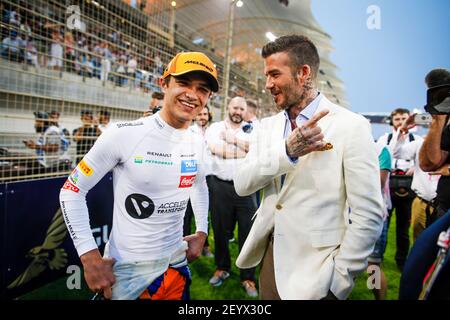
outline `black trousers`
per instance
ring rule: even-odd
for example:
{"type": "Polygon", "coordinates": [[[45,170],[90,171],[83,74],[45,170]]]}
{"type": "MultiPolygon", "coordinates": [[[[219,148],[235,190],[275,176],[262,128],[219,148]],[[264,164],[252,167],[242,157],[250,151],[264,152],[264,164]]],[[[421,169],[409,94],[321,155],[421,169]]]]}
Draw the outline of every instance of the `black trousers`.
{"type": "MultiPolygon", "coordinates": [[[[211,176],[210,187],[211,201],[212,199],[211,210],[211,217],[214,234],[215,248],[215,261],[217,269],[228,271],[231,269],[231,262],[229,248],[229,236],[232,232],[236,221],[238,225],[238,244],[240,252],[252,226],[252,218],[256,210],[252,196],[241,197],[236,193],[233,183],[221,180],[215,176],[211,176]]],[[[240,269],[240,275],[241,281],[248,280],[255,281],[255,267],[248,269],[240,269]]]]}
{"type": "Polygon", "coordinates": [[[391,190],[392,209],[389,212],[388,224],[390,221],[394,207],[396,210],[396,252],[395,259],[397,264],[400,268],[404,265],[408,255],[410,244],[409,234],[409,230],[411,219],[411,207],[413,198],[409,197],[401,197],[397,195],[391,190]]]}

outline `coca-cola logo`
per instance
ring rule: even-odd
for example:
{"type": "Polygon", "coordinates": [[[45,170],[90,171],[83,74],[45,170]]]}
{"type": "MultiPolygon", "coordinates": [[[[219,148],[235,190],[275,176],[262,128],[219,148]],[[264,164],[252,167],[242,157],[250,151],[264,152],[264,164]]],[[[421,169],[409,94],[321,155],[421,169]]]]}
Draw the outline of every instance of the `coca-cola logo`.
{"type": "Polygon", "coordinates": [[[62,188],[77,193],[79,192],[79,188],[74,185],[68,180],[66,180],[66,182],[64,184],[62,188]]]}
{"type": "Polygon", "coordinates": [[[180,182],[178,187],[181,188],[187,188],[192,186],[195,180],[196,176],[197,175],[191,175],[189,176],[181,176],[180,178],[180,182]]]}

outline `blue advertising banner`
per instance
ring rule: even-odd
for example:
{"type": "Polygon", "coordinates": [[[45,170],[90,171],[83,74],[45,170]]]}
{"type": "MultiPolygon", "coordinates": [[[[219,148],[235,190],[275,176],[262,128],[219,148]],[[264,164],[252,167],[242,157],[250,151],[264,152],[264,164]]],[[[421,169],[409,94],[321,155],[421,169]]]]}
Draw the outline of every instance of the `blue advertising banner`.
{"type": "MultiPolygon", "coordinates": [[[[2,296],[8,299],[16,297],[48,283],[62,276],[67,275],[68,266],[81,264],[67,229],[59,205],[59,191],[67,178],[55,178],[50,179],[2,184],[0,190],[0,202],[2,210],[1,220],[2,234],[2,247],[1,278],[2,296]]],[[[112,223],[113,199],[112,174],[108,174],[88,193],[87,200],[90,216],[90,221],[93,234],[102,252],[107,241],[112,223]]]]}

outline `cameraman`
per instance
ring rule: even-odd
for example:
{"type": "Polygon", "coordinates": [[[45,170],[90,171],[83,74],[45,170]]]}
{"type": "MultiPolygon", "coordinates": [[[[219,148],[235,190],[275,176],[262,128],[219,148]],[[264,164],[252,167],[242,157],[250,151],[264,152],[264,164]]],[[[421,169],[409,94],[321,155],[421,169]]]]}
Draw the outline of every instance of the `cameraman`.
{"type": "Polygon", "coordinates": [[[415,194],[411,187],[412,181],[412,177],[414,170],[414,159],[407,160],[394,157],[394,146],[399,136],[405,135],[405,146],[422,138],[406,130],[402,131],[402,126],[407,120],[410,113],[408,109],[398,108],[391,112],[390,121],[392,128],[392,132],[384,135],[378,139],[377,144],[380,148],[387,146],[390,152],[393,157],[392,162],[392,173],[390,179],[390,194],[392,203],[392,207],[389,211],[388,221],[389,223],[395,207],[396,218],[396,253],[395,258],[398,269],[402,270],[407,257],[410,245],[409,231],[411,216],[411,207],[415,194]]]}
{"type": "Polygon", "coordinates": [[[421,169],[432,174],[440,174],[441,176],[437,188],[437,194],[435,204],[435,209],[432,215],[431,223],[444,215],[450,208],[450,174],[449,170],[450,162],[450,126],[449,122],[450,106],[450,72],[445,69],[434,69],[427,74],[425,81],[428,87],[426,110],[432,114],[432,121],[429,132],[420,151],[419,160],[421,169]]]}

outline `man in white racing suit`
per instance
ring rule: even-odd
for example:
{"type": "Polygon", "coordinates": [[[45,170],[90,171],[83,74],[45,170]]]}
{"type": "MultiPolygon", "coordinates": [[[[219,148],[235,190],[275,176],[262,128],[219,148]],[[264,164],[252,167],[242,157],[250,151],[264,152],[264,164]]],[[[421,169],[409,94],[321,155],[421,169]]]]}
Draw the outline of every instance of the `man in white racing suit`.
{"type": "Polygon", "coordinates": [[[202,159],[204,151],[204,144],[200,136],[188,129],[191,122],[206,104],[213,91],[218,92],[217,71],[209,58],[201,52],[187,52],[178,54],[172,59],[160,80],[160,85],[165,94],[163,107],[160,113],[133,121],[113,124],[104,132],[65,182],[60,194],[60,203],[65,221],[83,266],[86,282],[92,291],[103,294],[106,299],[134,299],[138,298],[161,299],[187,299],[190,279],[187,263],[200,255],[207,233],[208,190],[206,185],[202,159]],[[112,230],[102,258],[91,231],[85,195],[109,170],[113,170],[114,205],[112,230]],[[183,216],[190,197],[194,211],[197,229],[195,234],[182,237],[183,216]]]}

